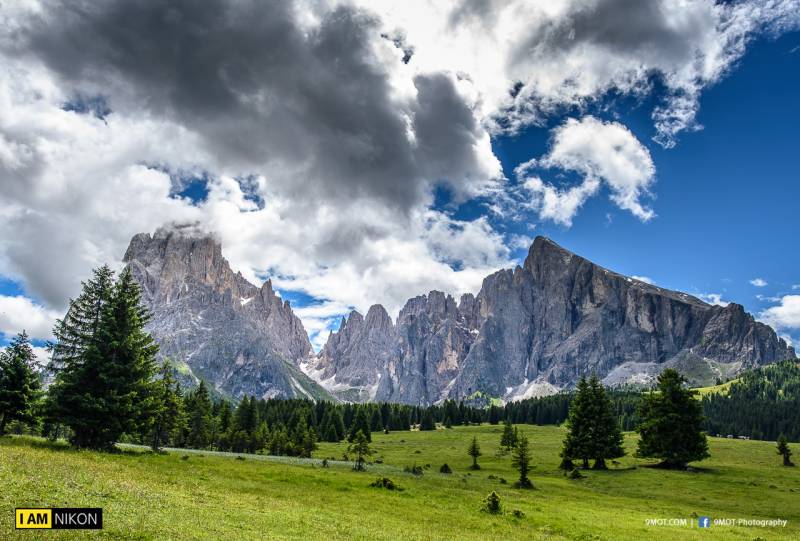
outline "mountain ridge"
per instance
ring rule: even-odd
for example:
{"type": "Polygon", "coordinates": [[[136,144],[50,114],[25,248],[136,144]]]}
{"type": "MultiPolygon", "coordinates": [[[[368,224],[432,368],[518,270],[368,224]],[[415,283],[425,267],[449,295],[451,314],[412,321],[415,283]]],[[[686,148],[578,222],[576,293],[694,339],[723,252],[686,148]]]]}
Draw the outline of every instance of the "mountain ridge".
{"type": "MultiPolygon", "coordinates": [[[[545,237],[536,237],[523,264],[512,269],[502,269],[486,277],[477,296],[465,295],[457,305],[453,297],[437,291],[410,299],[401,310],[393,330],[395,343],[385,367],[352,354],[358,347],[349,348],[350,357],[332,355],[333,349],[323,350],[318,363],[341,375],[335,382],[339,393],[345,384],[367,376],[370,385],[376,385],[372,399],[418,403],[467,398],[478,393],[501,399],[518,399],[550,393],[573,384],[581,376],[596,371],[608,384],[647,383],[665,366],[679,367],[695,381],[733,374],[742,369],[795,356],[794,351],[767,326],[746,313],[741,305],[713,306],[689,294],[662,288],[613,272],[567,250],[545,237]],[[353,366],[366,366],[367,373],[353,373],[353,366]],[[333,365],[345,368],[341,371],[329,367],[333,365]],[[422,316],[423,324],[413,320],[422,316]]],[[[332,333],[328,342],[338,340],[338,333],[332,333]]]]}
{"type": "Polygon", "coordinates": [[[230,268],[218,239],[191,226],[175,226],[134,236],[124,258],[143,290],[143,301],[154,315],[148,328],[161,347],[162,354],[178,361],[193,379],[204,378],[219,392],[233,396],[336,398],[348,401],[393,401],[420,405],[478,396],[510,401],[545,394],[572,386],[580,376],[595,372],[608,384],[647,383],[666,366],[678,367],[696,383],[732,375],[745,368],[794,357],[794,351],[768,326],[755,320],[741,305],[713,306],[689,294],[661,288],[606,269],[542,236],[536,237],[522,265],[497,271],[485,277],[478,295],[467,293],[458,298],[437,290],[408,299],[394,321],[381,304],[372,305],[365,315],[351,310],[317,355],[290,303],[276,294],[269,279],[258,288],[230,268]]]}

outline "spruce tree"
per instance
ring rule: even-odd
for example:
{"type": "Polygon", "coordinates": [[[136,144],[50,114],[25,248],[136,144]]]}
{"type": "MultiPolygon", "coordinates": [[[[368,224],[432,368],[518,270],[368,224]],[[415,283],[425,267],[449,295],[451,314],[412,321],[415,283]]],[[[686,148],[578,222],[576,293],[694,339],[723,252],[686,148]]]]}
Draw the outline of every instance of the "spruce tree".
{"type": "Polygon", "coordinates": [[[436,429],[435,422],[430,408],[427,408],[422,415],[420,423],[419,430],[424,431],[430,431],[436,429]]]}
{"type": "Polygon", "coordinates": [[[189,430],[188,428],[187,446],[200,449],[208,447],[211,443],[212,417],[212,404],[204,381],[202,379],[197,388],[188,395],[187,402],[187,411],[189,430]]]}
{"type": "Polygon", "coordinates": [[[215,445],[218,450],[227,451],[230,447],[230,441],[233,423],[233,412],[230,404],[227,400],[223,400],[219,407],[217,427],[217,440],[215,445]]]}
{"type": "Polygon", "coordinates": [[[471,468],[473,470],[479,470],[480,468],[477,461],[478,457],[482,454],[476,437],[474,437],[468,448],[468,455],[472,458],[473,462],[471,468]]]}
{"type": "Polygon", "coordinates": [[[580,377],[575,395],[570,405],[566,426],[568,431],[564,441],[561,453],[562,459],[562,467],[570,469],[572,459],[582,459],[583,469],[588,469],[592,448],[591,442],[592,434],[592,399],[590,386],[585,377],[580,377]]]}
{"type": "Polygon", "coordinates": [[[311,458],[314,450],[318,449],[316,432],[313,428],[309,428],[307,431],[302,443],[302,451],[301,456],[308,458],[311,458]]]}
{"type": "Polygon", "coordinates": [[[521,435],[512,452],[512,466],[519,471],[520,476],[515,486],[519,488],[533,488],[533,484],[528,477],[531,465],[531,453],[528,439],[525,435],[521,435]]]}
{"type": "Polygon", "coordinates": [[[695,397],[696,391],[685,388],[686,379],[673,369],[665,369],[658,377],[657,390],[646,395],[641,405],[639,414],[642,421],[638,429],[640,436],[637,453],[639,457],[662,458],[661,467],[685,469],[688,462],[703,460],[709,456],[706,437],[702,429],[703,422],[702,407],[700,403],[695,397]]]}
{"type": "Polygon", "coordinates": [[[624,456],[623,438],[619,423],[615,415],[613,405],[604,388],[596,376],[591,376],[589,383],[592,400],[593,417],[592,421],[593,427],[591,433],[591,455],[595,460],[594,469],[608,469],[604,460],[618,458],[624,456]]]}
{"type": "Polygon", "coordinates": [[[359,430],[354,436],[352,441],[348,447],[348,453],[353,453],[356,457],[354,464],[353,469],[357,471],[363,471],[365,468],[365,463],[366,457],[371,455],[372,451],[369,446],[369,441],[363,431],[359,430]]]}
{"type": "Polygon", "coordinates": [[[504,423],[504,429],[501,438],[500,444],[503,449],[504,447],[507,453],[516,445],[517,441],[517,435],[512,424],[511,423],[510,419],[507,418],[504,423]]]}
{"type": "Polygon", "coordinates": [[[244,396],[234,412],[232,424],[235,430],[240,430],[249,436],[253,434],[258,425],[258,421],[257,406],[255,397],[244,396]]]}
{"type": "Polygon", "coordinates": [[[25,331],[15,337],[0,355],[0,435],[5,434],[6,428],[11,421],[18,421],[32,424],[36,419],[35,407],[40,394],[40,382],[39,377],[35,370],[35,356],[25,331]]]}
{"type": "Polygon", "coordinates": [[[158,451],[162,445],[168,444],[173,438],[174,434],[182,428],[186,421],[182,398],[172,373],[172,366],[165,360],[160,371],[160,380],[156,382],[156,405],[153,418],[153,425],[151,435],[151,447],[154,451],[158,451]]]}
{"type": "Polygon", "coordinates": [[[777,441],[777,453],[783,457],[783,465],[787,467],[795,466],[794,465],[791,460],[792,452],[789,447],[787,438],[784,434],[780,434],[777,441]]]}
{"type": "Polygon", "coordinates": [[[76,299],[70,301],[68,309],[64,318],[57,321],[52,332],[56,340],[48,344],[51,355],[49,369],[53,372],[57,372],[63,369],[74,370],[85,362],[85,357],[88,347],[95,342],[103,313],[104,308],[112,296],[114,285],[114,274],[108,266],[104,265],[92,271],[92,278],[81,283],[82,291],[76,299]]]}
{"type": "Polygon", "coordinates": [[[337,408],[333,408],[331,415],[331,424],[335,431],[337,439],[335,441],[340,441],[345,438],[346,432],[345,427],[341,412],[337,408]]]}
{"type": "Polygon", "coordinates": [[[359,406],[351,427],[348,441],[352,443],[359,431],[363,433],[368,442],[371,442],[371,435],[368,418],[366,412],[366,407],[359,406]]]}
{"type": "Polygon", "coordinates": [[[383,427],[381,413],[379,409],[375,409],[372,413],[370,421],[370,430],[376,432],[383,430],[383,427]]]}
{"type": "Polygon", "coordinates": [[[255,430],[251,439],[251,443],[250,448],[255,452],[260,451],[267,447],[270,437],[270,433],[269,428],[266,422],[262,421],[255,430]]]}
{"type": "MultiPolygon", "coordinates": [[[[114,286],[108,299],[103,304],[100,320],[92,332],[78,333],[86,343],[80,347],[65,346],[66,354],[62,355],[58,342],[53,348],[59,370],[51,391],[57,417],[73,431],[72,443],[79,447],[110,450],[122,434],[143,433],[151,427],[156,400],[153,378],[156,368],[155,356],[159,347],[143,329],[151,316],[140,303],[140,290],[129,269],[125,269],[114,286]]],[[[99,299],[103,295],[86,292],[85,297],[99,299]]]]}

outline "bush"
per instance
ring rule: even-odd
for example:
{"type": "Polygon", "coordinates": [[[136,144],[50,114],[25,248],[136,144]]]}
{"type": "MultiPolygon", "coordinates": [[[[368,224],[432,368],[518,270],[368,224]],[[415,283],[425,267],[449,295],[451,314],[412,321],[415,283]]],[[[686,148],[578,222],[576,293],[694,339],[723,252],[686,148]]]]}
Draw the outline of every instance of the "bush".
{"type": "Polygon", "coordinates": [[[328,468],[329,466],[327,457],[322,460],[322,464],[321,464],[323,468],[328,468]]]}
{"type": "Polygon", "coordinates": [[[498,514],[502,512],[501,501],[499,495],[493,490],[486,498],[484,501],[484,511],[493,514],[498,514]]]}
{"type": "Polygon", "coordinates": [[[518,509],[514,509],[512,512],[512,515],[516,518],[522,518],[526,515],[522,511],[518,509]]]}
{"type": "Polygon", "coordinates": [[[369,485],[370,487],[379,488],[384,488],[388,490],[403,490],[390,479],[385,477],[381,478],[377,478],[374,482],[369,485]]]}
{"type": "Polygon", "coordinates": [[[423,468],[415,463],[413,466],[409,467],[410,466],[405,466],[404,468],[404,472],[419,476],[423,475],[423,468]]]}
{"type": "Polygon", "coordinates": [[[440,467],[439,472],[445,474],[451,474],[452,470],[447,463],[445,463],[440,467]]]}

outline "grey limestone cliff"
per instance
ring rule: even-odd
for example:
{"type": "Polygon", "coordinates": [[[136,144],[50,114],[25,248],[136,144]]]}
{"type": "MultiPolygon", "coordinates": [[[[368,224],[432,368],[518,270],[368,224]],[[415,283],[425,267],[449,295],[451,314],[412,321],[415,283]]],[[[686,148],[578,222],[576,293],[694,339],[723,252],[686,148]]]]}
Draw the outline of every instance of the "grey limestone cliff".
{"type": "Polygon", "coordinates": [[[437,291],[409,300],[393,326],[382,307],[370,309],[385,315],[373,318],[352,314],[338,332],[333,334],[312,369],[323,370],[333,392],[346,390],[348,399],[373,399],[428,405],[447,398],[461,399],[479,396],[510,400],[546,394],[572,386],[580,376],[597,372],[608,384],[649,383],[665,366],[677,367],[695,383],[705,383],[719,376],[727,376],[749,367],[795,357],[794,350],[768,326],[754,320],[740,305],[712,306],[688,294],[667,290],[612,272],[566,250],[545,237],[537,237],[522,267],[498,271],[485,279],[478,296],[465,295],[457,305],[453,298],[437,291]]]}
{"type": "Polygon", "coordinates": [[[185,375],[196,381],[201,378],[221,393],[233,397],[252,395],[259,397],[328,397],[328,393],[299,370],[298,364],[312,353],[311,344],[300,320],[294,315],[288,301],[284,301],[274,292],[270,280],[258,288],[232,270],[222,254],[220,243],[211,236],[187,226],[159,229],[154,235],[140,234],[133,237],[124,258],[142,288],[142,300],[154,315],[146,328],[160,345],[160,355],[174,361],[185,375]]]}

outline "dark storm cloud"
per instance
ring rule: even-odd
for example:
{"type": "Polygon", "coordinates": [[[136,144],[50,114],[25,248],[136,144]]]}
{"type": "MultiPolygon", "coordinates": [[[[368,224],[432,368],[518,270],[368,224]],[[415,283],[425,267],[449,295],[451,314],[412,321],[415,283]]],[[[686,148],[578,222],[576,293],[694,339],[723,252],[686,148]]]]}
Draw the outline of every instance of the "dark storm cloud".
{"type": "Polygon", "coordinates": [[[685,36],[700,33],[703,27],[703,21],[697,21],[697,29],[689,30],[684,26],[677,27],[666,18],[661,1],[621,0],[598,0],[587,2],[576,2],[571,10],[563,17],[533,29],[529,38],[521,43],[513,60],[520,61],[532,52],[563,54],[574,48],[589,44],[602,47],[622,55],[649,53],[662,59],[669,58],[677,59],[686,58],[691,49],[691,43],[685,36]]]}
{"type": "Polygon", "coordinates": [[[271,166],[294,173],[298,181],[283,188],[307,196],[310,188],[327,197],[376,197],[406,210],[421,199],[430,173],[458,184],[466,177],[479,177],[482,173],[472,146],[482,132],[449,82],[418,79],[420,102],[399,103],[392,95],[387,68],[375,51],[378,46],[392,47],[380,35],[379,20],[356,8],[340,7],[320,15],[320,24],[307,29],[299,24],[293,4],[286,1],[147,1],[123,0],[108,2],[53,0],[40,18],[32,20],[20,36],[21,52],[34,54],[79,92],[108,94],[111,109],[129,114],[140,112],[169,117],[199,134],[224,166],[239,173],[263,172],[269,176],[271,166]],[[453,158],[434,156],[408,140],[409,124],[421,139],[450,153],[453,158]],[[455,122],[453,130],[435,128],[455,122]],[[454,141],[441,141],[439,137],[455,135],[454,141]]]}

